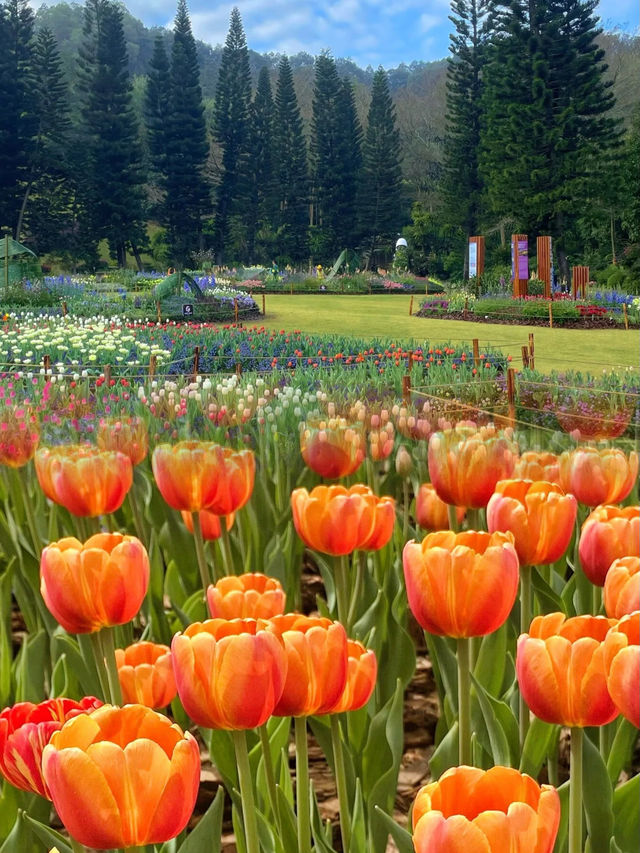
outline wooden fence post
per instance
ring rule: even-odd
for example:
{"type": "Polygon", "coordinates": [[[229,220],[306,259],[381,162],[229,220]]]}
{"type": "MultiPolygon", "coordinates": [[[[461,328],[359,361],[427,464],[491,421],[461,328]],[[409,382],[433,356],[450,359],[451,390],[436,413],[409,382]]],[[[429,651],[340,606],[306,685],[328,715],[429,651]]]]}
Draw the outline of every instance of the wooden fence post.
{"type": "Polygon", "coordinates": [[[529,350],[528,346],[524,345],[521,348],[522,356],[523,368],[529,368],[529,350]]]}
{"type": "Polygon", "coordinates": [[[67,316],[68,311],[67,308],[67,302],[63,300],[62,305],[63,316],[67,316]]]}
{"type": "Polygon", "coordinates": [[[149,368],[149,378],[153,378],[156,372],[157,366],[157,355],[153,353],[150,357],[149,368]]]}
{"type": "Polygon", "coordinates": [[[403,400],[405,404],[409,404],[411,395],[411,378],[409,374],[402,377],[402,392],[403,400]]]}
{"type": "Polygon", "coordinates": [[[266,302],[266,297],[264,293],[262,295],[262,313],[264,317],[266,314],[266,306],[265,308],[266,302]]]}
{"type": "Polygon", "coordinates": [[[199,369],[199,365],[200,347],[195,345],[194,349],[193,368],[192,377],[194,382],[198,374],[199,369]]]}
{"type": "Polygon", "coordinates": [[[479,339],[473,339],[472,341],[473,351],[473,355],[474,365],[476,369],[480,367],[479,339]]]}
{"type": "Polygon", "coordinates": [[[412,293],[410,300],[409,315],[410,316],[412,316],[413,309],[413,305],[414,297],[412,293]]]}
{"type": "Polygon", "coordinates": [[[512,427],[515,422],[515,370],[512,368],[507,368],[507,388],[508,410],[508,414],[512,427]]]}
{"type": "Polygon", "coordinates": [[[463,317],[466,321],[467,318],[468,308],[468,298],[465,298],[464,306],[463,311],[463,317]]]}
{"type": "Polygon", "coordinates": [[[234,310],[235,324],[239,323],[238,322],[238,304],[237,299],[234,299],[234,310]]]}
{"type": "Polygon", "coordinates": [[[553,321],[552,304],[552,300],[549,300],[548,306],[549,312],[549,328],[553,328],[553,321]]]}
{"type": "Polygon", "coordinates": [[[529,333],[529,365],[532,370],[535,368],[535,362],[534,339],[534,333],[529,333]]]}
{"type": "Polygon", "coordinates": [[[44,375],[45,379],[47,378],[50,371],[51,361],[50,362],[50,357],[47,353],[43,357],[44,375]]]}
{"type": "Polygon", "coordinates": [[[623,304],[623,312],[625,329],[628,330],[629,328],[629,323],[627,309],[627,305],[625,301],[623,304]]]}
{"type": "Polygon", "coordinates": [[[105,383],[109,388],[111,381],[111,367],[109,364],[105,364],[103,372],[104,376],[105,383]]]}
{"type": "Polygon", "coordinates": [[[160,324],[162,322],[161,307],[160,301],[156,301],[157,320],[160,324]]]}
{"type": "Polygon", "coordinates": [[[235,372],[237,377],[240,378],[242,374],[242,366],[240,362],[237,362],[235,366],[235,372]]]}

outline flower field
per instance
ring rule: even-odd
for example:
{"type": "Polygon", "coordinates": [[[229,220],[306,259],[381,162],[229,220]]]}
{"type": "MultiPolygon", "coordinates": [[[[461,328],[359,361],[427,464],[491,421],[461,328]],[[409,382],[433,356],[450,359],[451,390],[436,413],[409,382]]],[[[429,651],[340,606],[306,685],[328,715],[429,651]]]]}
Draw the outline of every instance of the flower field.
{"type": "Polygon", "coordinates": [[[0,341],[0,710],[0,852],[91,851],[290,853],[452,853],[463,848],[484,853],[636,853],[640,831],[637,738],[640,721],[640,520],[637,453],[632,444],[639,398],[636,375],[593,377],[514,372],[503,352],[443,343],[414,346],[265,328],[7,316],[0,341]],[[396,806],[399,782],[405,763],[403,711],[417,668],[432,677],[438,700],[434,742],[421,758],[427,770],[411,789],[411,815],[396,806]],[[330,820],[309,767],[310,752],[320,753],[333,781],[338,819],[330,820]]]}

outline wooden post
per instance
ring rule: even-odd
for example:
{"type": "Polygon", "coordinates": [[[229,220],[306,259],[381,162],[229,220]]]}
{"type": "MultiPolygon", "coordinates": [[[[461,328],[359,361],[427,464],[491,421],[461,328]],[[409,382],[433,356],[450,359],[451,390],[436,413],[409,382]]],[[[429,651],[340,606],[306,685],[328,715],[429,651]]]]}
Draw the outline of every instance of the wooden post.
{"type": "Polygon", "coordinates": [[[627,331],[629,328],[629,322],[628,320],[627,305],[625,301],[623,304],[623,312],[625,328],[627,331]]]}
{"type": "Polygon", "coordinates": [[[552,304],[552,300],[549,300],[548,306],[549,312],[549,328],[553,328],[553,323],[552,304]]]}
{"type": "Polygon", "coordinates": [[[412,316],[413,309],[413,305],[414,297],[412,293],[410,300],[409,312],[409,316],[412,316]]]}
{"type": "Polygon", "coordinates": [[[161,305],[159,301],[156,301],[156,305],[157,317],[158,322],[161,323],[162,321],[161,309],[161,305]]]}
{"type": "Polygon", "coordinates": [[[521,348],[522,356],[523,368],[529,368],[529,350],[528,346],[523,345],[521,348]]]}
{"type": "Polygon", "coordinates": [[[235,372],[237,377],[240,378],[242,374],[242,366],[240,362],[237,362],[235,366],[235,372]]]}
{"type": "Polygon", "coordinates": [[[153,378],[156,372],[157,366],[157,355],[153,353],[150,357],[149,368],[149,378],[153,378]]]}
{"type": "Polygon", "coordinates": [[[532,370],[534,369],[535,365],[534,338],[534,334],[529,332],[529,365],[532,370]]]}
{"type": "Polygon", "coordinates": [[[235,324],[239,323],[238,322],[238,304],[237,299],[234,299],[234,310],[235,324]]]}
{"type": "Polygon", "coordinates": [[[407,370],[410,375],[413,366],[413,362],[414,356],[413,351],[409,351],[408,355],[407,370]]]}
{"type": "Polygon", "coordinates": [[[262,313],[264,317],[266,314],[266,306],[265,308],[266,302],[266,297],[264,293],[262,295],[262,313]]]}
{"type": "Polygon", "coordinates": [[[537,239],[537,246],[536,250],[537,258],[537,270],[538,278],[544,282],[544,298],[551,298],[551,236],[539,236],[537,239]]]}
{"type": "Polygon", "coordinates": [[[479,369],[480,365],[479,341],[479,340],[474,338],[472,342],[473,348],[473,354],[474,366],[479,369]]]}
{"type": "Polygon", "coordinates": [[[402,392],[403,400],[407,405],[410,401],[411,391],[411,378],[408,374],[402,377],[402,392]]]}
{"type": "Polygon", "coordinates": [[[582,298],[586,298],[586,289],[589,279],[589,266],[574,266],[571,271],[572,279],[572,294],[574,299],[582,298]]]}
{"type": "Polygon", "coordinates": [[[507,388],[508,410],[508,415],[512,426],[515,421],[515,372],[513,368],[507,368],[507,388]]]}
{"type": "Polygon", "coordinates": [[[9,237],[8,232],[5,236],[5,244],[4,269],[5,287],[5,291],[8,291],[9,283],[9,237]]]}
{"type": "Polygon", "coordinates": [[[50,371],[51,361],[50,362],[50,357],[47,353],[43,357],[44,374],[45,378],[46,379],[50,371]]]}
{"type": "Polygon", "coordinates": [[[463,317],[466,321],[467,318],[468,306],[468,298],[465,298],[464,306],[463,311],[463,317]]]}
{"type": "Polygon", "coordinates": [[[104,368],[103,374],[104,372],[105,385],[110,386],[111,380],[111,366],[107,364],[104,368]]]}
{"type": "Polygon", "coordinates": [[[64,302],[63,300],[62,305],[63,316],[67,316],[68,311],[67,308],[67,304],[65,300],[64,302]]]}
{"type": "Polygon", "coordinates": [[[519,252],[522,244],[527,244],[527,235],[523,234],[514,234],[511,236],[512,250],[513,278],[513,296],[516,298],[521,298],[527,295],[528,289],[528,257],[527,260],[527,272],[522,278],[520,275],[520,256],[519,252]]]}
{"type": "Polygon", "coordinates": [[[199,345],[194,347],[193,370],[192,375],[194,381],[198,375],[199,367],[199,363],[200,349],[199,345]]]}
{"type": "Polygon", "coordinates": [[[469,245],[468,249],[469,255],[469,278],[476,278],[476,290],[484,273],[485,259],[485,238],[482,236],[473,236],[469,238],[469,245]],[[473,254],[475,254],[475,264],[472,264],[473,254]],[[475,248],[471,250],[471,244],[475,244],[475,248]]]}
{"type": "Polygon", "coordinates": [[[293,289],[293,277],[290,282],[290,295],[293,295],[294,290],[293,289]]]}

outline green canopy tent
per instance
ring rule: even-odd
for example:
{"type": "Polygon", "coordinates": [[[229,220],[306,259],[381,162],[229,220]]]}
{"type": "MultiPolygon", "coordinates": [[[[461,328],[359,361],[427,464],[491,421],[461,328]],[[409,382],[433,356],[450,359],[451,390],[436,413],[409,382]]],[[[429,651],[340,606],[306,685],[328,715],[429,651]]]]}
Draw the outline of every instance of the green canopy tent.
{"type": "Polygon", "coordinates": [[[6,288],[26,278],[38,278],[42,276],[41,268],[33,251],[10,237],[6,235],[0,241],[0,272],[2,284],[6,288]]]}

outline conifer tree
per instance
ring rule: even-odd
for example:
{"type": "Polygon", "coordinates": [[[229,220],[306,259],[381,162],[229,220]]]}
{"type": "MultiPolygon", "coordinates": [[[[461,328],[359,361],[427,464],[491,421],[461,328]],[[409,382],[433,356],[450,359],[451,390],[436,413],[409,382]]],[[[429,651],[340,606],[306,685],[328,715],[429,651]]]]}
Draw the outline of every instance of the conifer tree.
{"type": "Polygon", "coordinates": [[[128,242],[135,252],[145,238],[141,187],[142,181],[141,158],[137,124],[132,105],[127,53],[124,37],[122,7],[110,0],[88,0],[85,9],[84,50],[81,57],[84,92],[82,111],[87,170],[85,188],[91,225],[97,239],[106,238],[119,266],[126,266],[126,247],[128,242]]]}
{"type": "Polygon", "coordinates": [[[195,40],[193,36],[186,0],[179,0],[174,25],[174,39],[172,47],[170,69],[169,110],[166,122],[165,144],[166,148],[166,198],[164,207],[171,255],[174,264],[182,268],[188,263],[191,255],[201,247],[202,219],[209,203],[209,190],[203,173],[209,152],[195,40]]]}
{"type": "Polygon", "coordinates": [[[358,191],[361,174],[363,131],[357,115],[353,85],[346,78],[341,81],[341,90],[339,94],[337,104],[339,140],[339,156],[342,166],[342,180],[335,213],[335,229],[340,238],[342,248],[354,248],[358,242],[360,235],[358,213],[358,191]]]}
{"type": "MultiPolygon", "coordinates": [[[[250,107],[249,138],[250,147],[249,156],[250,160],[247,171],[248,201],[246,213],[247,231],[247,248],[249,260],[254,260],[256,236],[259,231],[270,234],[276,219],[278,203],[276,192],[274,153],[274,126],[275,120],[274,105],[268,69],[264,66],[260,71],[256,92],[250,107]]],[[[270,258],[261,257],[262,262],[269,262],[270,258]]]]}
{"type": "Polygon", "coordinates": [[[309,182],[306,147],[303,131],[302,121],[294,87],[291,67],[287,57],[283,56],[279,62],[275,105],[274,156],[278,206],[277,225],[277,237],[278,255],[294,263],[304,261],[308,255],[308,224],[309,182]]]}
{"type": "Polygon", "coordinates": [[[169,61],[165,48],[164,36],[159,35],[155,37],[153,53],[150,63],[145,94],[144,111],[149,159],[148,173],[151,184],[151,210],[164,225],[166,220],[165,213],[167,170],[167,136],[170,114],[170,94],[171,78],[169,61]]]}
{"type": "Polygon", "coordinates": [[[214,245],[218,254],[230,248],[241,253],[246,250],[246,205],[242,203],[248,197],[248,188],[245,178],[247,173],[249,110],[251,99],[251,79],[247,44],[239,11],[235,6],[231,13],[230,25],[223,51],[216,92],[214,110],[214,135],[222,150],[222,174],[218,185],[214,237],[214,245]],[[232,238],[232,217],[235,219],[232,238]]]}
{"type": "Polygon", "coordinates": [[[386,72],[381,66],[374,74],[371,99],[363,148],[363,165],[359,209],[361,229],[370,258],[374,255],[376,248],[391,241],[400,225],[402,216],[401,201],[402,175],[400,161],[400,137],[396,122],[395,110],[390,94],[386,72]]]}

